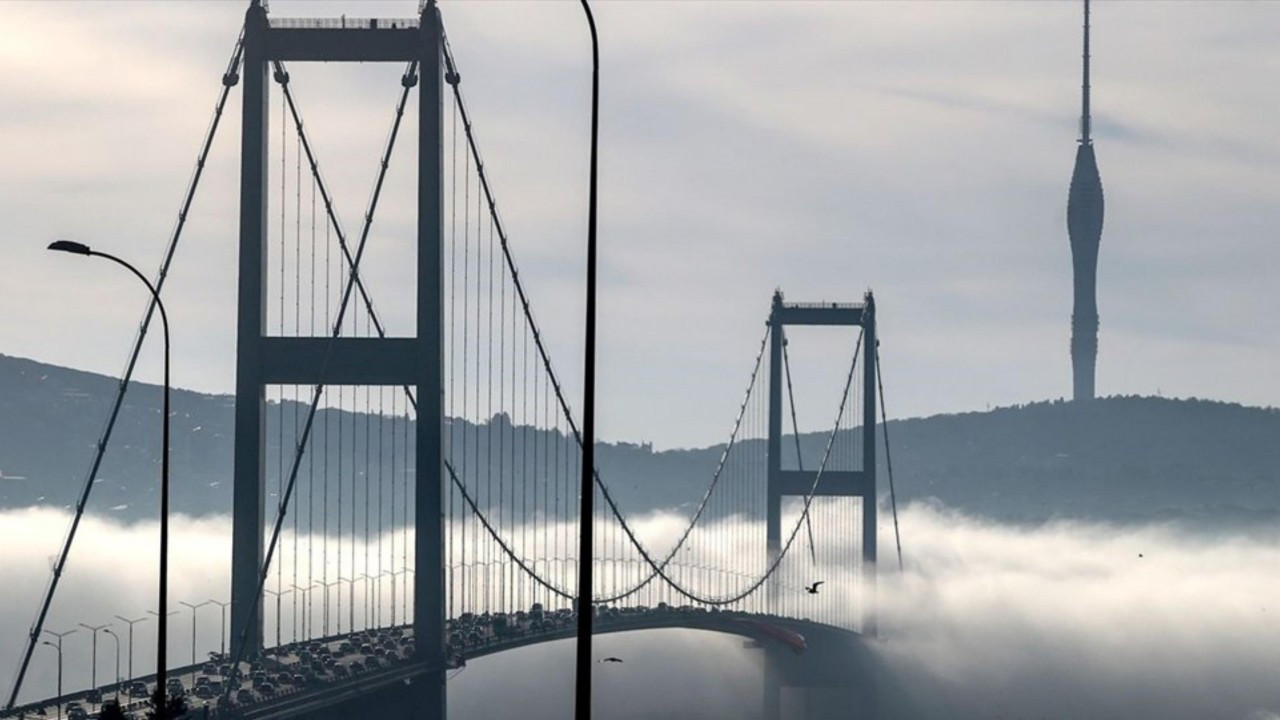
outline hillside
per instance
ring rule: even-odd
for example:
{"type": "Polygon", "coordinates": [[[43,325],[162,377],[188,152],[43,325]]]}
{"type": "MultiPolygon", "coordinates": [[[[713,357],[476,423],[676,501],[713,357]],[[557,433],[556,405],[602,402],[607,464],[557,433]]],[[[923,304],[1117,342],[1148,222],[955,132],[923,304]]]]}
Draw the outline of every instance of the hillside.
{"type": "MultiPolygon", "coordinates": [[[[899,503],[930,497],[978,516],[1031,521],[1060,517],[1118,520],[1181,518],[1233,523],[1280,517],[1280,411],[1209,401],[1116,396],[1083,405],[1056,401],[978,412],[894,421],[889,426],[899,503]]],[[[0,355],[0,507],[71,506],[77,498],[118,381],[112,378],[0,355]]],[[[232,456],[233,398],[178,390],[173,395],[173,506],[176,511],[197,515],[229,513],[232,456]]],[[[132,387],[89,503],[90,512],[126,519],[151,517],[157,504],[159,387],[139,385],[132,387]]],[[[599,465],[618,499],[630,511],[683,505],[699,498],[723,447],[658,451],[631,443],[600,444],[599,465]]],[[[819,457],[825,436],[806,433],[801,440],[806,459],[819,457]]],[[[516,427],[515,436],[557,440],[555,434],[516,427]]],[[[350,413],[331,414],[333,422],[354,422],[350,413]]],[[[278,416],[282,406],[270,405],[268,423],[278,416]]],[[[287,424],[295,409],[288,403],[283,408],[287,424]]]]}

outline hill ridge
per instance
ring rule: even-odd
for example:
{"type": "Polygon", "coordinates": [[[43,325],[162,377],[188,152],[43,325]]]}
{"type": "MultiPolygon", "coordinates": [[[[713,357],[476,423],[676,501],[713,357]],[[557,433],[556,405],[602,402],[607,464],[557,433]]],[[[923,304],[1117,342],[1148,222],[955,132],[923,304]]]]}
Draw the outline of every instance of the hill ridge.
{"type": "MultiPolygon", "coordinates": [[[[1040,520],[1060,517],[1117,520],[1206,516],[1245,518],[1280,514],[1280,409],[1196,398],[1113,396],[1086,403],[1048,400],[978,411],[890,420],[899,503],[931,498],[971,514],[1001,519],[1040,520]]],[[[77,498],[119,380],[109,376],[0,354],[0,509],[35,505],[70,506],[77,498]]],[[[194,515],[229,513],[233,396],[174,389],[173,439],[174,510],[194,515]]],[[[152,499],[157,494],[159,386],[136,382],[131,388],[89,504],[89,512],[131,520],[153,516],[152,499]]],[[[680,507],[699,498],[724,446],[656,450],[646,443],[598,443],[599,464],[614,494],[628,512],[680,507]]],[[[815,466],[827,433],[803,433],[799,441],[807,462],[815,466]]],[[[293,406],[271,403],[269,414],[293,406]]],[[[795,461],[790,440],[784,464],[795,461]]]]}

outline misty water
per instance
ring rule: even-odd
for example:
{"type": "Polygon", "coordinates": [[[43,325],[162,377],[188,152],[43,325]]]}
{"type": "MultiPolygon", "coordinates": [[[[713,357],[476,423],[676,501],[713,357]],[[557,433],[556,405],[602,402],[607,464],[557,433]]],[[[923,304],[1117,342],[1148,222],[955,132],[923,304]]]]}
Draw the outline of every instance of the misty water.
{"type": "MultiPolygon", "coordinates": [[[[961,515],[937,506],[916,503],[901,513],[906,570],[898,573],[891,545],[883,541],[880,602],[882,637],[872,643],[885,668],[881,705],[883,718],[1230,718],[1262,720],[1280,719],[1280,543],[1275,532],[1193,531],[1179,525],[1113,525],[1062,521],[1030,526],[1007,525],[961,515]]],[[[597,652],[625,658],[625,664],[597,665],[596,694],[600,718],[759,718],[763,680],[761,653],[737,637],[694,631],[663,630],[601,636],[597,652]]],[[[116,614],[137,618],[154,608],[154,523],[124,525],[88,516],[46,627],[55,630],[109,622],[116,614]]],[[[449,678],[449,701],[453,718],[566,718],[571,705],[573,643],[561,640],[475,660],[449,678]]],[[[69,516],[46,508],[0,513],[0,561],[7,570],[0,616],[0,674],[9,679],[69,516]]],[[[172,663],[190,662],[190,612],[175,603],[225,597],[230,526],[227,518],[182,519],[175,523],[171,606],[183,611],[172,620],[172,663]]],[[[65,686],[70,689],[89,685],[89,631],[66,637],[65,686]]],[[[56,663],[52,648],[39,647],[23,698],[53,695],[56,663]]],[[[218,607],[199,610],[197,654],[218,647],[218,607]]],[[[135,673],[150,668],[154,645],[154,622],[142,622],[135,631],[135,673]]],[[[99,683],[114,675],[115,652],[111,638],[99,636],[99,683]]],[[[678,527],[671,517],[655,517],[652,525],[678,527]]]]}

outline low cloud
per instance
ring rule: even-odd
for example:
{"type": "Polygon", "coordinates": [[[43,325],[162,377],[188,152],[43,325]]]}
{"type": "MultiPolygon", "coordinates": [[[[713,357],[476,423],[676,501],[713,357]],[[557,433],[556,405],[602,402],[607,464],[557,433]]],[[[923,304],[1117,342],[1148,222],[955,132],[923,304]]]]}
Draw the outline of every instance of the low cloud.
{"type": "Polygon", "coordinates": [[[885,658],[918,702],[918,716],[960,718],[1079,718],[1083,717],[1214,718],[1272,717],[1280,704],[1280,691],[1274,681],[1280,669],[1280,578],[1274,571],[1280,561],[1280,547],[1274,539],[1226,535],[1204,536],[1175,525],[1117,526],[1062,522],[1026,529],[981,521],[935,507],[915,506],[904,515],[903,530],[909,566],[902,576],[887,570],[882,605],[885,658]]]}
{"type": "MultiPolygon", "coordinates": [[[[885,670],[881,706],[886,718],[1127,718],[1276,720],[1279,716],[1280,636],[1280,540],[1273,536],[1197,533],[1175,525],[1124,526],[1071,522],[1025,527],[983,521],[936,506],[916,504],[901,513],[906,570],[896,571],[886,514],[882,516],[881,639],[873,643],[885,670]]],[[[627,658],[623,666],[597,668],[598,712],[603,717],[759,717],[762,676],[759,651],[744,649],[741,638],[673,630],[603,636],[596,649],[627,658]]],[[[154,524],[121,525],[89,516],[46,627],[56,630],[109,621],[115,614],[138,618],[154,607],[154,524]]],[[[572,642],[536,646],[474,661],[451,681],[450,703],[461,717],[517,717],[562,718],[570,703],[572,642]]],[[[11,599],[0,610],[0,673],[12,674],[39,593],[48,579],[47,557],[55,553],[69,518],[50,509],[0,513],[0,529],[8,540],[0,551],[11,599]]],[[[172,601],[225,598],[229,561],[229,520],[181,520],[175,523],[172,601]]],[[[83,688],[89,681],[88,631],[83,629],[66,639],[66,686],[83,688]]],[[[682,521],[660,513],[637,520],[638,531],[660,551],[671,545],[682,521]]],[[[39,648],[23,698],[53,694],[55,662],[51,649],[39,648]]],[[[135,672],[149,668],[154,651],[154,624],[148,620],[135,630],[135,672]]],[[[198,655],[218,644],[218,609],[200,609],[198,655]]],[[[189,610],[174,620],[174,661],[189,662],[189,610]]],[[[115,673],[111,639],[99,637],[99,681],[115,673]]],[[[831,574],[827,588],[833,598],[850,591],[850,580],[831,574]]],[[[748,536],[760,527],[738,522],[718,527],[748,536]]],[[[284,600],[284,641],[292,631],[290,599],[284,600]]],[[[806,571],[810,577],[835,573],[822,562],[806,571]]],[[[357,627],[363,624],[362,588],[357,585],[357,627]]],[[[363,545],[356,545],[357,571],[363,573],[363,545]]],[[[268,611],[267,635],[274,636],[274,611],[268,611]]],[[[728,556],[743,553],[741,546],[722,545],[728,556]]],[[[693,536],[694,554],[708,536],[693,536]]],[[[292,566],[284,566],[284,582],[291,581],[292,566]]],[[[387,554],[386,568],[399,567],[387,554]]]]}

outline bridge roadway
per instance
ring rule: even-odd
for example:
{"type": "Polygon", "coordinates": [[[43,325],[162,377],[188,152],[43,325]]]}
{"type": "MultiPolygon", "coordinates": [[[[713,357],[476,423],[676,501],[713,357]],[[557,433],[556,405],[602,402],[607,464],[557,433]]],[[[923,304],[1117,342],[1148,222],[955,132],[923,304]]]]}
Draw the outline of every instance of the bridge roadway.
{"type": "MultiPolygon", "coordinates": [[[[170,669],[170,685],[180,682],[190,708],[188,717],[245,720],[269,720],[303,717],[389,687],[407,684],[429,669],[413,660],[413,629],[409,625],[367,630],[268,648],[261,657],[240,664],[240,679],[224,703],[221,692],[232,673],[226,658],[212,654],[210,662],[170,669]]],[[[805,650],[807,637],[832,635],[851,640],[860,637],[856,632],[810,621],[769,615],[686,606],[672,607],[661,604],[656,608],[597,608],[596,634],[665,628],[699,629],[743,636],[800,654],[805,650]]],[[[576,613],[567,609],[543,611],[536,604],[532,610],[511,615],[465,614],[449,621],[448,669],[461,668],[467,661],[520,647],[575,637],[576,613]]],[[[11,717],[77,720],[97,717],[102,706],[96,700],[110,701],[118,690],[114,684],[94,690],[85,690],[15,708],[11,717]],[[60,701],[64,714],[57,714],[60,701]]],[[[140,714],[155,686],[153,675],[122,682],[119,697],[124,710],[140,714]]]]}

